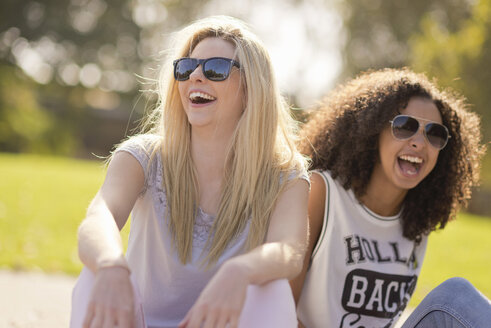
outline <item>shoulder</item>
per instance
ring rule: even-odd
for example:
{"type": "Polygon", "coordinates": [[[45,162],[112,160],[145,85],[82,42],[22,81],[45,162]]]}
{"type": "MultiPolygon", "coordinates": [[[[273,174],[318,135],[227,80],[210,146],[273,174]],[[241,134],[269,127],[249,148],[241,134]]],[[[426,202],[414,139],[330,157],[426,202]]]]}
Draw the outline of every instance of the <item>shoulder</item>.
{"type": "Polygon", "coordinates": [[[326,188],[327,182],[325,176],[321,172],[314,171],[311,176],[311,191],[310,191],[308,207],[309,211],[309,219],[312,231],[310,232],[314,235],[317,235],[320,230],[322,226],[325,208],[326,200],[328,196],[328,188],[326,188]]]}
{"type": "Polygon", "coordinates": [[[145,155],[149,157],[153,152],[155,150],[160,146],[161,136],[153,134],[143,134],[139,135],[131,136],[116,147],[115,152],[122,151],[143,153],[145,155]]]}
{"type": "MultiPolygon", "coordinates": [[[[284,181],[285,176],[286,177],[286,181],[284,182],[288,184],[288,185],[292,185],[292,183],[298,184],[296,183],[299,181],[303,181],[307,183],[310,189],[310,174],[305,170],[291,170],[289,171],[282,171],[280,175],[280,181],[281,185],[284,181]]],[[[304,183],[299,183],[302,184],[304,183]]]]}
{"type": "Polygon", "coordinates": [[[150,159],[156,152],[160,147],[161,141],[161,137],[157,135],[151,134],[145,134],[141,135],[137,135],[130,137],[124,141],[120,144],[115,147],[114,154],[121,152],[125,152],[129,153],[135,157],[145,169],[150,159]]]}

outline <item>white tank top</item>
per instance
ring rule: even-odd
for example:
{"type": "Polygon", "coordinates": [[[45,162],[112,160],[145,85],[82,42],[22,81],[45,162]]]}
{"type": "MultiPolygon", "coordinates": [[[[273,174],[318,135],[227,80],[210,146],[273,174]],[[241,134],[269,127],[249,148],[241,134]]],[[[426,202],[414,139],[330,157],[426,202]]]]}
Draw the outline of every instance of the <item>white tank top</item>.
{"type": "Polygon", "coordinates": [[[427,238],[423,237],[422,242],[418,245],[402,236],[402,227],[399,221],[399,215],[391,217],[382,217],[372,212],[358,201],[351,190],[345,190],[339,182],[332,179],[328,171],[320,173],[326,184],[326,196],[324,220],[318,241],[312,253],[311,262],[297,307],[298,317],[307,328],[344,327],[362,327],[367,328],[392,327],[400,316],[414,290],[426,248],[427,238]]]}

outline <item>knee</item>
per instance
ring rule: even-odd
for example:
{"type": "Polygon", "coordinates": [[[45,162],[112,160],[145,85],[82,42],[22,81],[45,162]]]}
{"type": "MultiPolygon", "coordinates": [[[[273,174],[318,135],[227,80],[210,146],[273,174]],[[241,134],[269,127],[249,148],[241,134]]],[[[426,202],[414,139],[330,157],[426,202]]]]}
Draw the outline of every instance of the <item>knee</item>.
{"type": "Polygon", "coordinates": [[[460,277],[454,277],[448,279],[442,283],[440,284],[445,286],[447,285],[453,288],[465,288],[472,287],[472,285],[467,279],[460,277]]]}
{"type": "Polygon", "coordinates": [[[445,281],[438,286],[428,294],[427,298],[434,304],[452,304],[457,305],[462,302],[467,303],[467,299],[477,291],[473,285],[467,280],[463,278],[459,277],[454,277],[445,281]]]}
{"type": "Polygon", "coordinates": [[[248,288],[248,293],[247,297],[249,297],[264,300],[270,300],[275,303],[278,300],[283,300],[286,298],[293,298],[291,290],[287,280],[285,279],[278,279],[280,280],[275,280],[260,286],[256,285],[250,285],[248,288]]]}
{"type": "Polygon", "coordinates": [[[297,327],[297,323],[295,306],[291,290],[286,279],[276,280],[260,286],[254,285],[250,285],[247,291],[247,295],[242,313],[240,319],[239,327],[289,327],[293,328],[297,327]]]}
{"type": "Polygon", "coordinates": [[[454,277],[448,279],[435,288],[435,291],[440,291],[445,295],[447,295],[447,292],[450,292],[455,296],[475,289],[473,285],[467,280],[464,278],[458,277],[454,277]]]}

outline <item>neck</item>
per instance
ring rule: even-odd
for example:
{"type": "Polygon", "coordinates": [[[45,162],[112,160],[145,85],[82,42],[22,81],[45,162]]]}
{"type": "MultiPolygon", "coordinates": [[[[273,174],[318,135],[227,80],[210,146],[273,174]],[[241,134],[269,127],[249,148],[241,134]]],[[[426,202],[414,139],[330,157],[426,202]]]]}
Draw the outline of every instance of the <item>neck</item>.
{"type": "Polygon", "coordinates": [[[392,216],[398,214],[400,211],[405,197],[408,192],[405,190],[397,189],[391,186],[383,186],[375,184],[372,178],[369,184],[368,184],[366,192],[360,199],[362,203],[372,211],[377,214],[383,216],[392,216]]]}
{"type": "Polygon", "coordinates": [[[219,173],[220,177],[223,173],[228,147],[229,139],[214,137],[216,138],[208,138],[192,133],[191,140],[191,153],[197,172],[203,172],[207,175],[215,175],[219,173]]]}
{"type": "Polygon", "coordinates": [[[199,205],[205,212],[215,216],[218,210],[222,183],[225,168],[227,152],[229,146],[230,138],[222,138],[214,136],[208,139],[206,135],[197,133],[192,133],[191,138],[191,151],[192,157],[196,171],[199,189],[199,205]]]}

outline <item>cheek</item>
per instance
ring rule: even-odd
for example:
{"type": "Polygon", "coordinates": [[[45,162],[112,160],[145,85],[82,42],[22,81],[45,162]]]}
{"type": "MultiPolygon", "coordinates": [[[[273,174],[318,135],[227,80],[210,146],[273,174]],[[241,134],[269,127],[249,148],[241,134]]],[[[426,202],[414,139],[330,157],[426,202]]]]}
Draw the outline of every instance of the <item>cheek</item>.
{"type": "Polygon", "coordinates": [[[244,96],[242,88],[230,88],[227,93],[228,95],[227,99],[227,103],[228,107],[233,108],[242,112],[245,107],[244,104],[245,106],[244,96]]]}
{"type": "Polygon", "coordinates": [[[228,91],[230,95],[233,95],[230,99],[232,103],[243,108],[245,96],[244,86],[239,74],[234,74],[233,78],[232,78],[228,87],[228,91]]]}
{"type": "Polygon", "coordinates": [[[183,85],[181,84],[183,83],[177,83],[177,87],[179,95],[180,98],[183,99],[183,96],[185,92],[185,89],[183,85]]]}
{"type": "Polygon", "coordinates": [[[388,160],[392,158],[394,154],[395,143],[390,132],[390,130],[386,129],[381,132],[378,143],[379,151],[379,155],[381,160],[384,161],[384,159],[388,160]]]}
{"type": "Polygon", "coordinates": [[[430,163],[431,165],[429,167],[429,172],[431,172],[434,168],[435,167],[438,160],[439,155],[439,151],[435,150],[429,154],[430,163]]]}

